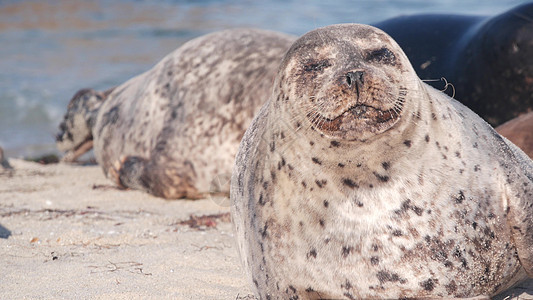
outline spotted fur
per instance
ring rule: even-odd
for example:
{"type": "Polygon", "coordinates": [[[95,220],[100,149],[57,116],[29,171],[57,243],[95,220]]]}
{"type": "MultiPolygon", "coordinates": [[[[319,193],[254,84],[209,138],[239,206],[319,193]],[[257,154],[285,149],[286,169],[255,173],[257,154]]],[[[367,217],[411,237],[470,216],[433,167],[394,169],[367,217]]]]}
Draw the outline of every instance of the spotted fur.
{"type": "MultiPolygon", "coordinates": [[[[290,36],[273,32],[251,29],[234,29],[213,33],[190,41],[168,55],[150,70],[129,80],[112,91],[100,104],[97,110],[92,109],[89,118],[85,112],[81,114],[83,120],[90,119],[84,130],[84,138],[76,132],[66,130],[74,120],[70,113],[72,104],[60,130],[65,132],[59,142],[69,139],[69,133],[74,140],[93,139],[95,155],[106,175],[126,187],[144,190],[152,194],[166,198],[202,198],[209,190],[209,185],[217,174],[229,173],[240,141],[253,116],[268,97],[280,60],[294,39],[290,36]]],[[[75,142],[61,148],[67,150],[75,146],[75,142]]]]}
{"type": "Polygon", "coordinates": [[[466,107],[420,81],[400,47],[382,31],[366,25],[345,24],[325,27],[308,33],[295,42],[281,63],[272,95],[256,117],[241,142],[231,183],[232,215],[242,261],[258,296],[262,299],[337,299],[463,297],[492,296],[533,274],[533,164],[531,160],[466,107]]]}

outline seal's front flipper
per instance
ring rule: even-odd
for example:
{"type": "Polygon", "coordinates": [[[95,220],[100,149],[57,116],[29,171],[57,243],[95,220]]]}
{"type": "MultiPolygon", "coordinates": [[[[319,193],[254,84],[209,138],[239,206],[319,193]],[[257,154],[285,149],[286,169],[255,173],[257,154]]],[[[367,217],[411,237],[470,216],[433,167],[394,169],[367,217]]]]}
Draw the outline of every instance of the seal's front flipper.
{"type": "Polygon", "coordinates": [[[157,164],[150,160],[137,156],[128,156],[121,159],[116,174],[118,184],[124,187],[134,189],[143,190],[155,196],[170,199],[178,199],[183,198],[194,199],[198,199],[203,197],[193,184],[193,180],[190,176],[182,174],[190,174],[189,170],[183,170],[188,166],[180,167],[161,163],[157,164]]]}

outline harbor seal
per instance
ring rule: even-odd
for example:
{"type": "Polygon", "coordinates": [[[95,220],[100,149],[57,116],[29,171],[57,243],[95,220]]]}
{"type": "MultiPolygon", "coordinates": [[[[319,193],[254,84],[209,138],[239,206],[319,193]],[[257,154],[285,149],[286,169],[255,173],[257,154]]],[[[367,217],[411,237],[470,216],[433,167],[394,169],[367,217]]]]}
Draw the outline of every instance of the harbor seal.
{"type": "Polygon", "coordinates": [[[398,44],[383,31],[368,25],[343,24],[324,27],[305,34],[292,45],[281,63],[271,96],[250,125],[240,145],[231,181],[232,216],[241,259],[257,295],[262,299],[318,299],[470,297],[494,295],[533,275],[533,163],[522,151],[495,132],[485,121],[463,105],[421,81],[398,44]]]}
{"type": "Polygon", "coordinates": [[[233,29],[210,34],[191,40],[164,58],[150,70],[105,93],[83,90],[73,97],[57,137],[57,146],[64,151],[71,151],[74,158],[93,144],[95,156],[107,176],[113,179],[120,185],[128,188],[144,190],[154,195],[170,199],[179,198],[203,198],[209,191],[210,183],[217,174],[230,173],[240,140],[253,117],[270,93],[277,68],[282,57],[295,38],[289,35],[257,29],[233,29]]]}
{"type": "Polygon", "coordinates": [[[446,89],[446,93],[460,101],[482,117],[493,126],[497,126],[526,112],[533,111],[533,3],[521,5],[495,16],[446,15],[438,14],[403,16],[373,24],[393,37],[403,49],[412,63],[419,77],[438,89],[443,89],[444,84],[437,79],[443,77],[454,87],[446,89]]]}

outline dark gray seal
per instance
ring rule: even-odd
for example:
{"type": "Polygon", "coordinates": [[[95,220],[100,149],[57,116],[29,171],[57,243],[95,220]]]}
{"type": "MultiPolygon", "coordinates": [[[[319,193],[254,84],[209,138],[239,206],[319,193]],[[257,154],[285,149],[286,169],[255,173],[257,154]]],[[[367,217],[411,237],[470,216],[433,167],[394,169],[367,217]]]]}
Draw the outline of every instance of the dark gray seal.
{"type": "Polygon", "coordinates": [[[499,15],[491,16],[441,15],[436,14],[404,16],[391,19],[373,25],[383,30],[393,37],[406,53],[420,78],[436,80],[426,82],[441,90],[445,85],[437,80],[443,76],[455,88],[447,88],[445,92],[457,99],[478,114],[492,125],[497,126],[528,111],[533,111],[533,2],[516,7],[499,15]]]}
{"type": "Polygon", "coordinates": [[[144,190],[154,195],[166,198],[199,198],[207,196],[210,182],[217,174],[230,173],[240,140],[253,117],[270,93],[277,68],[282,57],[295,38],[284,34],[254,29],[235,29],[214,33],[191,40],[167,56],[150,70],[105,93],[83,90],[76,94],[71,102],[57,138],[58,148],[76,157],[93,143],[96,159],[103,168],[106,175],[125,187],[144,190]]]}
{"type": "Polygon", "coordinates": [[[345,24],[325,27],[306,34],[293,44],[280,65],[272,95],[251,124],[243,139],[237,156],[231,184],[232,215],[242,261],[257,294],[262,299],[325,299],[415,298],[492,296],[533,275],[533,162],[521,151],[465,106],[422,82],[417,76],[405,54],[392,38],[380,30],[367,25],[345,24]]]}

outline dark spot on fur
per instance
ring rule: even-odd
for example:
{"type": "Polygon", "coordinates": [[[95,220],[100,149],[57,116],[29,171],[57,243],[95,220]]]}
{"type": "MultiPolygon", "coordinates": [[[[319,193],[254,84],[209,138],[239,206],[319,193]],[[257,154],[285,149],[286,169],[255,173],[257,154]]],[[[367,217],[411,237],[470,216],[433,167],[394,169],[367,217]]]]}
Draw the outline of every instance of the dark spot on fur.
{"type": "Polygon", "coordinates": [[[377,278],[380,282],[382,284],[386,282],[397,282],[404,283],[408,281],[405,279],[400,278],[398,274],[385,271],[379,271],[377,274],[377,278]]]}
{"type": "Polygon", "coordinates": [[[388,182],[390,178],[388,177],[390,176],[382,175],[381,175],[375,172],[373,172],[373,173],[378,180],[382,182],[388,182]]]}
{"type": "Polygon", "coordinates": [[[354,188],[358,188],[359,186],[353,181],[350,179],[346,178],[342,180],[344,185],[349,187],[353,189],[354,188]]]}
{"type": "Polygon", "coordinates": [[[375,256],[372,256],[370,260],[371,264],[375,266],[379,264],[379,257],[375,256]]]}
{"type": "Polygon", "coordinates": [[[113,107],[107,112],[103,115],[103,126],[102,124],[101,128],[107,127],[108,124],[114,124],[118,121],[119,117],[119,106],[117,105],[113,107]]]}
{"type": "Polygon", "coordinates": [[[404,142],[403,142],[405,146],[410,147],[411,147],[411,140],[404,140],[404,142]]]}
{"type": "Polygon", "coordinates": [[[322,163],[318,158],[314,157],[313,156],[312,161],[316,164],[321,165],[322,163]]]}
{"type": "Polygon", "coordinates": [[[341,144],[337,141],[334,140],[330,142],[331,146],[335,147],[339,147],[340,145],[341,144]]]}
{"type": "Polygon", "coordinates": [[[304,188],[308,187],[306,186],[308,185],[304,182],[306,181],[302,181],[301,183],[304,188]]]}
{"type": "Polygon", "coordinates": [[[346,293],[342,294],[350,300],[354,300],[358,299],[356,298],[351,294],[347,292],[346,293]]]}
{"type": "Polygon", "coordinates": [[[353,249],[353,247],[343,246],[342,249],[342,255],[345,259],[348,256],[353,249]]]}
{"type": "Polygon", "coordinates": [[[263,198],[263,194],[261,193],[258,201],[261,206],[264,206],[265,204],[265,202],[263,198]]]}
{"type": "Polygon", "coordinates": [[[315,249],[312,249],[307,255],[307,259],[309,259],[311,257],[315,258],[317,257],[317,253],[315,249]]]}
{"type": "Polygon", "coordinates": [[[345,164],[339,163],[338,162],[338,166],[342,168],[346,167],[345,166],[345,164]]]}
{"type": "Polygon", "coordinates": [[[327,180],[323,179],[325,180],[316,180],[315,182],[319,188],[321,188],[327,184],[327,180]]]}
{"type": "Polygon", "coordinates": [[[431,116],[433,120],[437,120],[436,114],[432,112],[431,115],[431,116]]]}
{"type": "Polygon", "coordinates": [[[451,280],[449,284],[445,285],[445,288],[447,292],[449,295],[453,295],[457,290],[457,286],[454,280],[451,280]]]}
{"type": "Polygon", "coordinates": [[[430,140],[430,139],[429,135],[427,135],[425,136],[425,140],[428,144],[430,140]]]}
{"type": "Polygon", "coordinates": [[[312,147],[314,144],[314,143],[315,142],[311,141],[309,142],[312,147]]]}
{"type": "Polygon", "coordinates": [[[388,170],[390,167],[390,163],[388,162],[382,162],[382,165],[385,170],[388,170]]]}
{"type": "Polygon", "coordinates": [[[458,151],[456,151],[455,154],[456,157],[461,158],[461,153],[458,151]]]}
{"type": "Polygon", "coordinates": [[[309,293],[314,292],[316,291],[311,287],[308,287],[305,291],[309,293]]]}
{"type": "Polygon", "coordinates": [[[455,203],[460,204],[465,200],[465,198],[464,194],[462,190],[460,190],[458,194],[451,197],[455,200],[455,203]]]}
{"type": "Polygon", "coordinates": [[[392,235],[398,237],[403,235],[402,231],[400,230],[394,230],[392,233],[392,235]]]}
{"type": "Polygon", "coordinates": [[[325,223],[324,225],[324,221],[325,220],[321,219],[319,221],[320,226],[324,227],[325,223]]]}
{"type": "Polygon", "coordinates": [[[326,200],[323,201],[324,207],[328,208],[327,207],[329,206],[329,202],[326,200]]]}
{"type": "Polygon", "coordinates": [[[433,290],[435,287],[435,281],[432,279],[428,279],[428,280],[420,282],[420,286],[424,288],[424,290],[429,291],[433,291],[433,290]]]}
{"type": "Polygon", "coordinates": [[[351,282],[347,279],[345,283],[343,284],[341,284],[341,288],[348,290],[349,290],[353,287],[352,286],[351,282]]]}
{"type": "Polygon", "coordinates": [[[263,239],[266,238],[267,234],[268,225],[269,224],[265,223],[264,227],[261,233],[263,239]]]}
{"type": "Polygon", "coordinates": [[[480,167],[479,165],[475,165],[474,167],[474,171],[476,172],[482,169],[480,167]]]}

